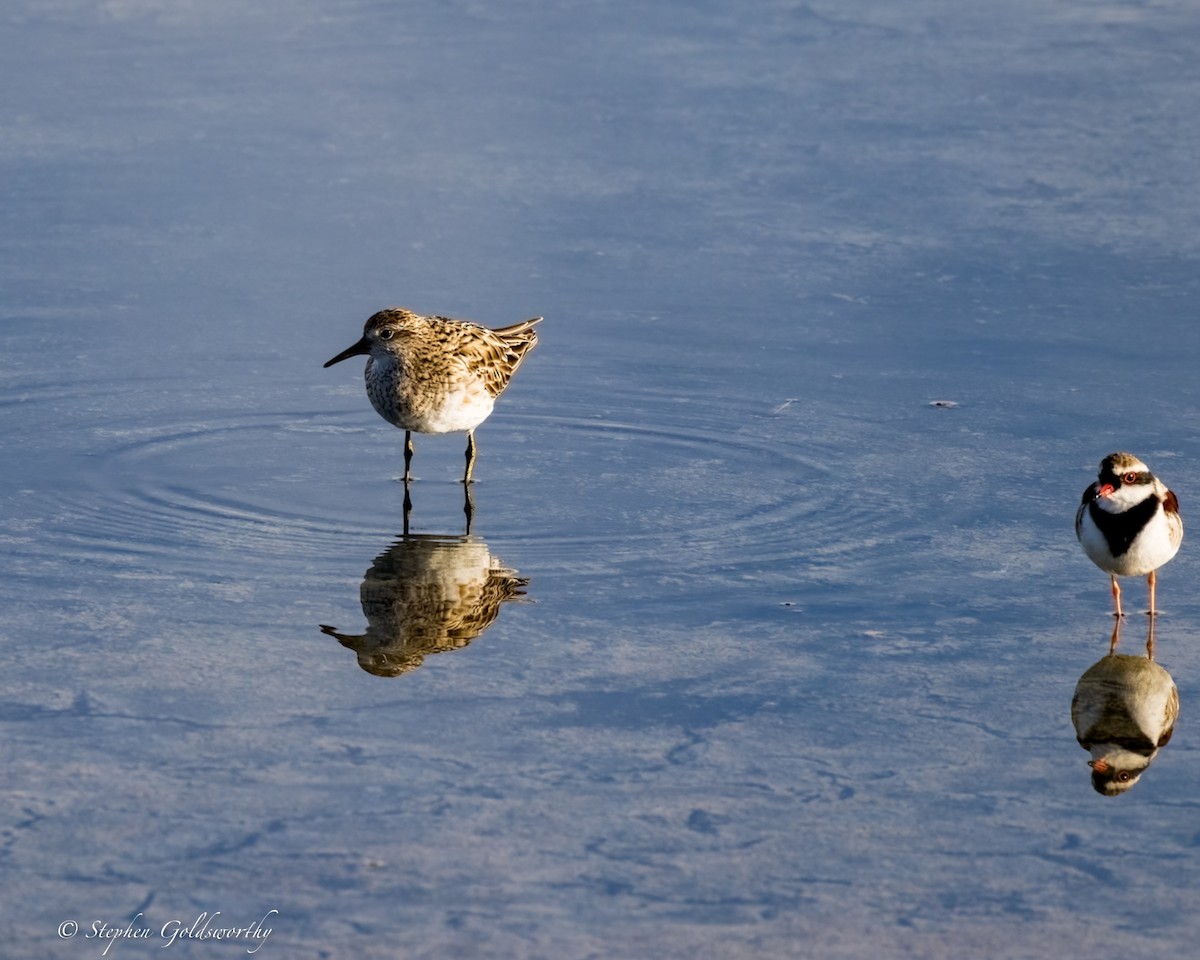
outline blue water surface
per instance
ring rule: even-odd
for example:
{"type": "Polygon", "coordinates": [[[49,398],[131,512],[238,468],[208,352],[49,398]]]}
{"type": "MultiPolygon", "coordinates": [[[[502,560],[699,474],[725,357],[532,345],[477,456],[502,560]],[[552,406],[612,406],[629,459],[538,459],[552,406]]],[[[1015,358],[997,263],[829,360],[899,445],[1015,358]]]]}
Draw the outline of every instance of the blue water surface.
{"type": "MultiPolygon", "coordinates": [[[[3,677],[0,681],[0,862],[6,879],[0,954],[75,959],[103,956],[350,958],[1035,958],[1186,955],[1196,938],[1200,571],[1191,539],[1200,493],[1199,291],[1200,11],[1188,2],[760,0],[737,4],[316,0],[11,0],[0,14],[0,517],[3,677]],[[1072,515],[1102,455],[1134,450],[1178,493],[1189,534],[1160,579],[1156,658],[1174,677],[1182,707],[1175,734],[1134,789],[1114,800],[1095,794],[1069,715],[1075,683],[1111,646],[1108,581],[1075,544],[1072,515]],[[544,314],[540,343],[478,434],[473,524],[465,537],[461,436],[419,437],[406,537],[400,435],[369,408],[356,361],[320,368],[389,303],[501,326],[544,314]]],[[[1128,581],[1121,652],[1146,650],[1145,585],[1128,581]]]]}

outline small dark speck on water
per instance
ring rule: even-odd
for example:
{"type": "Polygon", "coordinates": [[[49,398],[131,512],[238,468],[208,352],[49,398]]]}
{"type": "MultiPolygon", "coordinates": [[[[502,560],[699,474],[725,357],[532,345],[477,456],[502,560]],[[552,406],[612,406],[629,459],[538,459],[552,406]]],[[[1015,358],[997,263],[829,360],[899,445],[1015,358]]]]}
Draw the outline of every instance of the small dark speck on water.
{"type": "Polygon", "coordinates": [[[929,403],[929,406],[936,408],[943,408],[948,409],[957,407],[958,403],[956,401],[948,400],[934,400],[929,403]]]}

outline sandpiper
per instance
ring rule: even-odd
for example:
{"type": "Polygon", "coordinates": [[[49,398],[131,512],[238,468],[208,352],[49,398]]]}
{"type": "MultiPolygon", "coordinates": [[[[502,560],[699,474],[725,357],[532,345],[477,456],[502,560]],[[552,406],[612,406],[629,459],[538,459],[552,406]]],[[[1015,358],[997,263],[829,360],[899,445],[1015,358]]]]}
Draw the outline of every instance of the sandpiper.
{"type": "Polygon", "coordinates": [[[1116,616],[1122,617],[1118,576],[1147,576],[1151,616],[1155,615],[1156,570],[1174,557],[1181,545],[1183,525],[1176,496],[1148,468],[1140,459],[1129,453],[1117,452],[1103,458],[1097,480],[1084,491],[1075,519],[1076,534],[1087,556],[1110,576],[1116,616]]]}
{"type": "Polygon", "coordinates": [[[323,364],[326,368],[352,356],[366,355],[365,380],[368,397],[380,416],[405,432],[405,484],[409,483],[413,448],[411,432],[438,434],[466,431],[467,440],[464,484],[470,484],[475,455],[474,429],[491,414],[496,398],[503,392],[519,365],[538,339],[534,328],[541,316],[495,331],[471,322],[435,316],[425,316],[395,306],[376,313],[367,320],[361,340],[323,364]]]}

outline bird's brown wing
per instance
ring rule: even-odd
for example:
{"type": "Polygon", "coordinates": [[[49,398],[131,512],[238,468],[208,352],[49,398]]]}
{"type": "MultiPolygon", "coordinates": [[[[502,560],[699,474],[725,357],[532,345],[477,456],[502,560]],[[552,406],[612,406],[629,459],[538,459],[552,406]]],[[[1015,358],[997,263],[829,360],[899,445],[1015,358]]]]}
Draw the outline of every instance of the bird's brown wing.
{"type": "Polygon", "coordinates": [[[1169,513],[1179,514],[1179,505],[1178,500],[1173,491],[1167,490],[1163,498],[1163,503],[1165,510],[1169,513]]]}
{"type": "Polygon", "coordinates": [[[447,344],[447,351],[458,355],[483,382],[490,395],[495,398],[504,390],[526,354],[537,342],[537,336],[533,328],[542,318],[538,317],[510,327],[493,330],[479,325],[458,323],[461,333],[453,345],[447,344]]]}
{"type": "Polygon", "coordinates": [[[1177,547],[1182,540],[1183,534],[1183,525],[1182,518],[1179,512],[1179,505],[1178,500],[1174,492],[1168,489],[1163,496],[1163,507],[1167,518],[1170,540],[1177,547]]]}

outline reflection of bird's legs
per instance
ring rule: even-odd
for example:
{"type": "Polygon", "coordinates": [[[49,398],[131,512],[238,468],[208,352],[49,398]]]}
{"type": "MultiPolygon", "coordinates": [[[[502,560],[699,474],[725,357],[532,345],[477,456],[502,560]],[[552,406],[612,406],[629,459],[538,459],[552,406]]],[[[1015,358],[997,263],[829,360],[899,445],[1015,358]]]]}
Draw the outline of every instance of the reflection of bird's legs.
{"type": "Polygon", "coordinates": [[[1115,605],[1115,615],[1119,620],[1123,615],[1120,599],[1121,591],[1115,574],[1110,574],[1112,594],[1115,605]]]}
{"type": "Polygon", "coordinates": [[[1113,655],[1119,643],[1121,622],[1119,617],[1115,622],[1110,643],[1110,649],[1109,654],[1113,655]]]}
{"type": "Polygon", "coordinates": [[[410,466],[414,451],[414,447],[411,437],[411,432],[406,430],[405,433],[404,456],[405,469],[404,470],[404,480],[406,485],[411,478],[410,466]]]}
{"type": "Polygon", "coordinates": [[[1155,650],[1155,617],[1149,618],[1149,626],[1146,646],[1147,658],[1153,661],[1155,650]]]}
{"type": "Polygon", "coordinates": [[[1156,571],[1152,570],[1149,574],[1147,578],[1149,589],[1150,606],[1149,615],[1153,618],[1156,614],[1155,593],[1156,595],[1156,571]]]}
{"type": "Polygon", "coordinates": [[[404,481],[403,521],[403,535],[407,537],[409,534],[409,522],[413,504],[410,497],[409,484],[407,476],[404,481]]]}
{"type": "Polygon", "coordinates": [[[464,485],[465,496],[464,505],[464,513],[466,518],[465,535],[469,536],[471,532],[471,526],[473,518],[474,508],[473,494],[470,483],[468,483],[464,485]]]}
{"type": "Polygon", "coordinates": [[[472,471],[476,453],[475,443],[473,437],[473,430],[467,431],[468,441],[465,456],[466,465],[463,484],[470,484],[472,471]]]}

